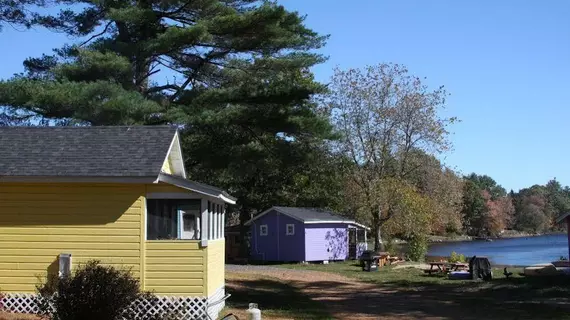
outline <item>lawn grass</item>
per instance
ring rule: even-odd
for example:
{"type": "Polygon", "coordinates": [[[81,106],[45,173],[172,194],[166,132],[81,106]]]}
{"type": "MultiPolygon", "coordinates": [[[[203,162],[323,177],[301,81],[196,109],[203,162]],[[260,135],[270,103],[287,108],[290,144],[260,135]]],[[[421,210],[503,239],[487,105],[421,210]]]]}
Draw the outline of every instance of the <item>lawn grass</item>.
{"type": "MultiPolygon", "coordinates": [[[[570,319],[570,277],[565,276],[545,277],[524,277],[519,274],[523,269],[509,268],[514,275],[507,280],[503,274],[503,269],[493,269],[494,280],[486,282],[482,281],[450,280],[443,276],[429,276],[421,270],[415,268],[395,269],[389,266],[380,268],[377,272],[365,272],[353,261],[349,261],[322,265],[309,264],[305,265],[299,264],[283,265],[279,267],[294,269],[312,270],[335,273],[364,282],[376,284],[380,288],[393,291],[392,299],[397,303],[402,299],[408,299],[407,308],[436,316],[448,316],[455,313],[459,310],[466,315],[490,319],[570,319]]],[[[405,312],[407,307],[403,307],[401,312],[405,312]]]]}
{"type": "Polygon", "coordinates": [[[306,295],[285,281],[275,278],[259,275],[226,273],[226,291],[232,295],[227,302],[222,315],[232,313],[236,315],[241,319],[247,319],[245,311],[247,309],[250,302],[258,303],[263,310],[263,319],[279,320],[292,319],[323,320],[333,319],[321,303],[312,300],[306,295]]]}

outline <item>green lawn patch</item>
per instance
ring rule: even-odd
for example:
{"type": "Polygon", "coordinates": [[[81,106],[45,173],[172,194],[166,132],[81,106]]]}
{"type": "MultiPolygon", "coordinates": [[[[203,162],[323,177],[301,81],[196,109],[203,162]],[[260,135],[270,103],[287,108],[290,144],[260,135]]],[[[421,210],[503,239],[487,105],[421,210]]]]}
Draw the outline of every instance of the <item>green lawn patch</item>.
{"type": "Polygon", "coordinates": [[[418,311],[428,315],[443,317],[454,318],[462,314],[461,319],[570,319],[570,277],[561,276],[551,277],[525,277],[518,275],[523,269],[508,268],[515,275],[507,280],[503,274],[503,269],[493,269],[494,280],[488,282],[451,280],[444,276],[438,275],[429,276],[419,269],[414,268],[398,269],[391,267],[384,267],[375,272],[365,272],[353,261],[348,261],[323,265],[310,264],[306,265],[297,264],[281,265],[282,268],[312,270],[335,273],[364,282],[376,284],[380,288],[393,292],[392,296],[382,298],[389,308],[391,302],[386,299],[393,299],[393,305],[399,305],[403,299],[408,302],[399,311],[405,313],[407,308],[412,312],[418,311]]]}

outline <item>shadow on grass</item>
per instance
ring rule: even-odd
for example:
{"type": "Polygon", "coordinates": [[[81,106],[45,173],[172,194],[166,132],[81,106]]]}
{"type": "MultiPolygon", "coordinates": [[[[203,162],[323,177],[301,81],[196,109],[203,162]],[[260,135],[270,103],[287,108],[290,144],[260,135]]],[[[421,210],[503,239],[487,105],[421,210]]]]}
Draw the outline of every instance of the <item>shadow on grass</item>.
{"type": "Polygon", "coordinates": [[[360,289],[350,288],[350,283],[318,282],[302,282],[297,284],[301,289],[315,292],[332,288],[338,288],[329,294],[339,311],[347,314],[354,313],[362,313],[378,318],[423,319],[427,318],[448,319],[513,319],[570,319],[570,277],[536,277],[532,278],[516,277],[507,279],[502,276],[502,270],[493,272],[499,277],[488,282],[449,280],[442,276],[425,276],[421,270],[411,268],[397,270],[386,268],[376,272],[364,272],[348,263],[320,269],[324,271],[333,272],[365,282],[360,289]]]}
{"type": "Polygon", "coordinates": [[[314,301],[308,296],[302,293],[299,289],[277,280],[267,279],[241,279],[239,280],[230,280],[227,284],[227,292],[232,295],[227,303],[228,307],[238,309],[244,310],[248,308],[249,303],[257,303],[263,314],[267,316],[288,317],[295,319],[323,320],[332,318],[321,303],[314,301]]]}

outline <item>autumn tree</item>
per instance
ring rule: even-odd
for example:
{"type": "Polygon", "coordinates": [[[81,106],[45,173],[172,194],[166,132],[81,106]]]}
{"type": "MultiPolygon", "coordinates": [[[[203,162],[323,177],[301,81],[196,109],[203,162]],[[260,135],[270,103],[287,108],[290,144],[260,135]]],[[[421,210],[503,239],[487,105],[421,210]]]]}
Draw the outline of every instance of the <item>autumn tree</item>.
{"type": "Polygon", "coordinates": [[[361,69],[340,70],[336,69],[329,86],[330,91],[324,100],[324,104],[330,109],[332,121],[336,129],[343,135],[337,148],[354,162],[349,176],[361,197],[355,199],[358,210],[364,212],[370,219],[375,240],[374,250],[380,250],[382,237],[381,232],[382,226],[392,219],[397,211],[389,198],[392,193],[384,191],[387,181],[403,181],[415,168],[408,165],[411,160],[411,153],[419,149],[429,154],[443,152],[449,148],[447,126],[456,119],[441,117],[439,111],[444,107],[447,94],[443,87],[432,90],[418,77],[410,75],[406,67],[396,64],[380,64],[361,69]]]}
{"type": "Polygon", "coordinates": [[[482,190],[482,196],[485,201],[486,210],[481,221],[482,225],[481,226],[482,233],[489,236],[499,236],[502,231],[507,228],[513,217],[515,210],[511,198],[506,196],[500,197],[493,200],[488,190],[482,190]]]}
{"type": "Polygon", "coordinates": [[[419,150],[415,150],[409,157],[407,164],[409,173],[406,177],[406,180],[416,187],[417,192],[430,199],[433,207],[433,211],[430,221],[431,225],[430,228],[432,234],[442,235],[451,234],[459,234],[462,230],[462,219],[461,212],[462,208],[463,184],[462,178],[456,174],[453,170],[444,165],[435,157],[419,150]]]}
{"type": "Polygon", "coordinates": [[[553,191],[559,187],[553,188],[552,183],[549,191],[547,187],[540,185],[535,185],[529,188],[521,189],[515,196],[515,220],[514,225],[515,229],[528,232],[539,233],[550,230],[554,225],[554,221],[557,215],[555,205],[549,201],[553,201],[553,191]]]}

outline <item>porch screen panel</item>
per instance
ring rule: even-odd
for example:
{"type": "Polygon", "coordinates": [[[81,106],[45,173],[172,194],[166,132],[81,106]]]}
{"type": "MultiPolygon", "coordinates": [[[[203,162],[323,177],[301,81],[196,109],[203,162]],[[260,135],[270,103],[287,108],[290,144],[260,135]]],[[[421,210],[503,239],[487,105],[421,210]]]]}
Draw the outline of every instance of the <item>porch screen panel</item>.
{"type": "Polygon", "coordinates": [[[147,240],[169,240],[178,239],[179,228],[178,213],[178,207],[183,206],[198,213],[200,212],[200,200],[183,199],[179,200],[175,199],[147,199],[147,240]]]}

